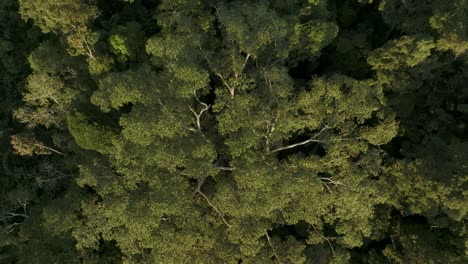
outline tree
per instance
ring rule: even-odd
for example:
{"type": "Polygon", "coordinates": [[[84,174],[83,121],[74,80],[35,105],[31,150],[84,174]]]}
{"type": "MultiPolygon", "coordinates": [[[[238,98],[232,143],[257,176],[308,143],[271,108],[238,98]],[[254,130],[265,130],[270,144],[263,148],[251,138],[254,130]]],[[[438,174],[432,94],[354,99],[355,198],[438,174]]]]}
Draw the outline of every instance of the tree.
{"type": "Polygon", "coordinates": [[[96,6],[85,4],[78,0],[69,0],[60,2],[52,1],[41,1],[41,2],[26,0],[19,1],[20,7],[19,12],[24,20],[33,20],[45,34],[51,32],[64,34],[70,47],[70,53],[73,55],[80,55],[85,54],[93,59],[94,53],[92,45],[97,41],[97,35],[88,30],[88,24],[98,16],[99,12],[96,6]]]}
{"type": "Polygon", "coordinates": [[[20,0],[19,5],[2,3],[0,45],[1,96],[2,110],[16,109],[12,119],[6,111],[0,120],[0,229],[0,260],[22,263],[40,262],[133,263],[364,263],[462,263],[466,258],[466,187],[468,74],[466,60],[465,1],[408,1],[248,0],[244,1],[200,0],[123,1],[67,0],[63,2],[20,0]]]}

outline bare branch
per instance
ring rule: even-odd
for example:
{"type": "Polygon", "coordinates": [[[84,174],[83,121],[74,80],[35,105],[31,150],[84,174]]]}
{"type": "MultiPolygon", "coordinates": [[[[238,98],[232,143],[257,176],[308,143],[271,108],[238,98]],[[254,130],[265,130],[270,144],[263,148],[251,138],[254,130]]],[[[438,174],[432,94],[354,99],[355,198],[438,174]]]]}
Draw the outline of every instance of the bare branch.
{"type": "Polygon", "coordinates": [[[201,190],[201,188],[203,184],[206,179],[206,177],[205,177],[201,179],[198,184],[197,187],[194,192],[194,195],[198,193],[199,194],[204,197],[208,204],[215,210],[222,220],[226,226],[231,227],[224,217],[220,210],[215,206],[213,205],[209,199],[201,190]]]}
{"type": "Polygon", "coordinates": [[[39,177],[35,177],[36,183],[39,184],[46,183],[50,182],[57,181],[64,178],[70,177],[72,175],[62,175],[64,176],[60,176],[53,178],[43,179],[38,176],[39,177]]]}
{"type": "Polygon", "coordinates": [[[329,239],[325,236],[319,232],[318,231],[314,225],[312,223],[311,225],[316,233],[324,238],[328,243],[332,252],[332,255],[335,255],[334,249],[329,239]]]}
{"type": "Polygon", "coordinates": [[[46,146],[41,144],[37,144],[37,146],[51,151],[55,153],[59,154],[63,156],[65,156],[65,154],[57,150],[46,146]]]}
{"type": "Polygon", "coordinates": [[[265,136],[266,141],[265,144],[266,152],[268,153],[270,150],[270,139],[274,131],[275,131],[276,123],[278,119],[276,116],[273,122],[269,121],[267,121],[267,132],[265,136]]]}
{"type": "Polygon", "coordinates": [[[209,205],[216,211],[221,218],[222,220],[226,225],[226,226],[231,227],[226,220],[221,212],[211,203],[209,199],[203,192],[199,191],[197,192],[204,197],[209,205]]]}
{"type": "Polygon", "coordinates": [[[270,92],[274,91],[273,90],[271,82],[271,79],[269,78],[268,77],[267,82],[269,86],[270,92]]]}
{"type": "Polygon", "coordinates": [[[277,262],[281,264],[282,263],[277,253],[276,252],[276,251],[271,242],[271,240],[269,236],[267,230],[265,233],[267,240],[268,243],[273,252],[274,255],[277,261],[277,262]]]}
{"type": "Polygon", "coordinates": [[[328,190],[331,195],[332,192],[330,188],[327,183],[324,183],[324,185],[328,190]]]}
{"type": "Polygon", "coordinates": [[[332,255],[335,255],[334,249],[329,239],[325,236],[322,237],[327,241],[332,252],[332,255]]]}
{"type": "Polygon", "coordinates": [[[268,153],[270,154],[275,153],[280,151],[293,148],[299,146],[307,144],[311,142],[322,142],[322,141],[314,139],[315,138],[311,138],[307,140],[302,142],[297,143],[283,147],[278,148],[273,150],[268,153]]]}
{"type": "Polygon", "coordinates": [[[206,179],[206,177],[203,178],[199,181],[196,189],[194,190],[193,195],[194,195],[201,191],[201,188],[203,184],[206,179]]]}
{"type": "Polygon", "coordinates": [[[5,228],[5,229],[7,233],[10,233],[14,231],[16,227],[21,225],[23,223],[14,223],[9,225],[5,228]]]}
{"type": "Polygon", "coordinates": [[[226,166],[220,166],[221,160],[222,159],[218,159],[215,161],[216,162],[212,164],[213,168],[220,170],[226,171],[230,171],[234,170],[234,168],[226,166]]]}
{"type": "Polygon", "coordinates": [[[347,186],[339,181],[335,181],[330,177],[322,177],[318,178],[320,179],[331,195],[331,187],[330,189],[329,184],[332,184],[336,186],[340,185],[341,186],[347,186]]]}
{"type": "Polygon", "coordinates": [[[3,220],[10,219],[16,217],[28,218],[28,215],[24,214],[8,213],[10,214],[8,214],[2,218],[0,218],[0,221],[5,221],[3,220]]]}
{"type": "Polygon", "coordinates": [[[189,131],[195,132],[199,132],[198,131],[196,128],[190,127],[185,128],[189,131]]]}
{"type": "Polygon", "coordinates": [[[322,129],[310,138],[309,139],[302,142],[297,143],[282,147],[275,149],[269,152],[269,154],[271,154],[284,150],[293,148],[299,146],[307,144],[311,142],[317,142],[319,143],[324,141],[318,140],[316,138],[329,127],[325,126],[322,129]]]}
{"type": "Polygon", "coordinates": [[[221,167],[215,167],[215,169],[226,171],[233,171],[234,169],[235,168],[227,167],[219,166],[221,167]]]}
{"type": "Polygon", "coordinates": [[[333,179],[325,177],[320,177],[320,180],[325,181],[327,183],[333,184],[336,185],[347,186],[339,181],[334,181],[333,179]]]}
{"type": "Polygon", "coordinates": [[[94,60],[96,61],[96,59],[93,54],[92,50],[84,36],[82,38],[87,50],[86,53],[88,56],[89,57],[94,60]]]}
{"type": "Polygon", "coordinates": [[[251,55],[250,53],[248,54],[247,55],[244,62],[241,72],[245,69],[246,66],[251,55]]]}
{"type": "Polygon", "coordinates": [[[193,113],[196,118],[197,128],[198,132],[201,132],[201,117],[205,111],[207,111],[210,107],[210,105],[208,105],[205,103],[201,102],[198,98],[196,94],[196,90],[195,92],[194,90],[195,98],[199,104],[200,103],[203,107],[203,109],[198,113],[193,109],[190,106],[189,108],[192,113],[193,113]]]}
{"type": "Polygon", "coordinates": [[[225,79],[220,73],[216,72],[216,75],[220,77],[223,83],[228,89],[229,90],[231,95],[231,100],[234,96],[235,92],[235,88],[233,88],[229,85],[225,79]]]}

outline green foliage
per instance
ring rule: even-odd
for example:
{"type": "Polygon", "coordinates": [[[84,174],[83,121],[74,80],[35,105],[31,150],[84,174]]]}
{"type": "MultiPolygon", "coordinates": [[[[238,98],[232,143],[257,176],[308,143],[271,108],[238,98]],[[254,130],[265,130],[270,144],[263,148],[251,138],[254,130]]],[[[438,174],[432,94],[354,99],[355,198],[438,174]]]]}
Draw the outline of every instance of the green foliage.
{"type": "Polygon", "coordinates": [[[394,235],[395,244],[389,245],[383,250],[383,254],[393,263],[405,263],[409,262],[414,263],[439,263],[443,262],[456,263],[462,263],[464,262],[463,258],[454,251],[450,249],[452,247],[459,248],[459,241],[456,241],[454,237],[445,233],[441,230],[429,230],[426,226],[416,223],[412,223],[410,224],[406,224],[398,225],[392,230],[394,235]]]}
{"type": "Polygon", "coordinates": [[[226,35],[225,40],[229,43],[235,43],[241,52],[252,55],[253,58],[256,58],[262,50],[271,45],[281,45],[285,38],[290,34],[285,20],[279,17],[273,10],[269,10],[266,2],[261,1],[257,4],[248,3],[242,3],[237,1],[229,4],[222,3],[217,9],[217,16],[221,26],[226,35]]]}
{"type": "Polygon", "coordinates": [[[112,141],[115,136],[114,132],[110,129],[95,123],[88,121],[84,115],[80,113],[76,113],[75,115],[69,115],[67,118],[67,125],[70,133],[74,138],[79,146],[84,149],[91,150],[95,150],[103,154],[110,153],[112,150],[112,141]]]}
{"type": "Polygon", "coordinates": [[[64,34],[69,46],[69,51],[71,55],[81,55],[85,54],[93,58],[92,46],[97,42],[98,34],[88,31],[88,24],[92,22],[99,14],[97,7],[92,5],[84,4],[79,0],[70,0],[57,2],[53,0],[48,0],[39,2],[30,0],[21,0],[19,3],[19,12],[24,20],[33,20],[35,24],[41,29],[43,33],[47,33],[51,32],[64,34]]]}
{"type": "Polygon", "coordinates": [[[114,59],[112,57],[108,56],[104,56],[102,57],[98,57],[94,59],[89,58],[87,59],[88,63],[88,65],[89,73],[94,76],[99,76],[106,73],[110,72],[114,63],[114,59]]]}
{"type": "Polygon", "coordinates": [[[307,52],[307,55],[315,56],[319,55],[321,50],[326,46],[331,43],[338,33],[339,28],[336,24],[326,21],[315,20],[311,20],[303,24],[296,25],[294,38],[293,39],[293,44],[298,46],[297,49],[301,52],[307,52]]]}
{"type": "Polygon", "coordinates": [[[392,174],[391,183],[391,188],[399,193],[403,194],[400,199],[395,201],[403,212],[403,205],[407,214],[419,214],[426,215],[431,220],[438,216],[442,212],[446,215],[455,220],[460,221],[467,217],[467,209],[464,205],[464,197],[467,195],[462,186],[466,184],[468,180],[467,176],[468,171],[462,165],[466,155],[467,147],[467,143],[454,142],[450,144],[445,143],[439,137],[427,137],[425,140],[425,146],[417,151],[424,151],[424,153],[440,153],[435,157],[431,155],[427,155],[422,159],[417,159],[411,162],[405,161],[396,163],[388,172],[392,174]],[[435,208],[433,204],[439,204],[435,208]]]}
{"type": "Polygon", "coordinates": [[[464,0],[451,1],[449,2],[441,0],[433,0],[426,3],[415,1],[389,0],[384,0],[379,5],[379,9],[382,13],[384,20],[392,26],[392,28],[398,27],[404,32],[408,34],[423,33],[429,33],[436,38],[437,48],[444,51],[450,50],[457,56],[466,52],[467,48],[466,21],[467,23],[466,12],[468,5],[464,0]]]}
{"type": "Polygon", "coordinates": [[[109,112],[112,108],[117,109],[128,103],[137,103],[142,101],[143,94],[149,85],[148,74],[152,74],[147,67],[142,67],[137,71],[132,71],[116,73],[112,73],[100,79],[99,84],[99,89],[95,91],[90,101],[101,108],[105,112],[109,112]]]}
{"type": "Polygon", "coordinates": [[[77,92],[71,89],[66,87],[60,78],[41,73],[30,74],[27,80],[27,89],[25,94],[24,92],[23,100],[27,105],[28,107],[18,109],[15,113],[15,117],[20,121],[27,124],[32,127],[39,125],[43,125],[46,127],[54,126],[61,127],[64,114],[77,95],[77,92]],[[34,111],[29,107],[35,107],[34,111]]]}
{"type": "Polygon", "coordinates": [[[405,36],[400,39],[388,42],[385,46],[379,49],[375,50],[368,60],[370,65],[376,70],[387,70],[391,71],[403,67],[413,67],[424,62],[431,54],[431,50],[435,48],[435,44],[430,38],[426,38],[422,36],[405,36]]]}
{"type": "Polygon", "coordinates": [[[82,3],[78,0],[70,0],[58,2],[51,0],[38,2],[29,0],[21,0],[19,12],[24,19],[27,20],[32,19],[41,29],[45,33],[59,30],[66,34],[77,29],[78,28],[86,25],[91,20],[96,18],[98,14],[98,11],[96,7],[82,3]]]}
{"type": "Polygon", "coordinates": [[[10,0],[0,3],[0,106],[2,110],[0,126],[0,260],[15,263],[402,263],[466,263],[467,174],[468,71],[466,49],[466,1],[357,0],[353,1],[302,0],[282,1],[165,0],[157,1],[54,1],[10,0]]]}
{"type": "Polygon", "coordinates": [[[116,54],[120,60],[124,60],[129,59],[134,60],[143,48],[142,44],[144,37],[144,33],[141,29],[141,25],[136,22],[129,22],[124,26],[120,26],[115,29],[113,34],[109,38],[109,42],[112,52],[116,54]]]}

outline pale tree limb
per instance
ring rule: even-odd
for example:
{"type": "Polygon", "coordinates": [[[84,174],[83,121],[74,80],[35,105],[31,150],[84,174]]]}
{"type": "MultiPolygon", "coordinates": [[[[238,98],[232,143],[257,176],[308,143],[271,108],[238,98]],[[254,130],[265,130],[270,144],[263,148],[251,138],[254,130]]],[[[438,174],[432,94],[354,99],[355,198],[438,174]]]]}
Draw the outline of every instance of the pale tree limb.
{"type": "Polygon", "coordinates": [[[212,164],[213,168],[224,171],[233,171],[234,169],[234,168],[227,166],[219,166],[221,160],[219,159],[214,163],[212,164]]]}
{"type": "Polygon", "coordinates": [[[268,77],[267,82],[269,86],[270,92],[274,91],[273,90],[271,82],[271,79],[269,78],[268,77]]]}
{"type": "Polygon", "coordinates": [[[23,223],[14,222],[16,223],[11,224],[7,226],[6,225],[5,231],[8,233],[10,233],[14,231],[16,227],[21,225],[23,223]]]}
{"type": "Polygon", "coordinates": [[[235,88],[233,88],[229,85],[225,79],[220,73],[216,72],[215,74],[220,77],[223,83],[228,89],[230,93],[231,97],[232,100],[235,94],[235,88]]]}
{"type": "Polygon", "coordinates": [[[328,184],[332,184],[336,186],[340,185],[341,186],[347,186],[347,185],[342,183],[339,181],[335,181],[330,177],[320,177],[319,179],[321,180],[324,185],[328,190],[330,194],[332,193],[330,187],[329,188],[328,184]]]}
{"type": "Polygon", "coordinates": [[[330,241],[327,237],[323,236],[325,240],[326,240],[329,245],[330,248],[332,252],[332,255],[335,255],[335,252],[333,247],[330,241]]]}
{"type": "Polygon", "coordinates": [[[75,78],[77,75],[77,74],[76,70],[75,70],[69,66],[68,65],[66,69],[64,69],[64,73],[69,73],[70,75],[70,77],[66,77],[67,79],[71,78],[75,78]]]}
{"type": "Polygon", "coordinates": [[[270,247],[271,248],[276,260],[277,260],[277,262],[281,264],[282,263],[276,251],[271,242],[271,240],[268,234],[268,231],[265,232],[265,233],[267,240],[268,243],[270,247]]]}
{"type": "Polygon", "coordinates": [[[279,148],[275,149],[271,151],[270,150],[270,154],[276,153],[276,152],[288,149],[294,148],[300,146],[305,145],[311,142],[318,142],[318,143],[322,142],[322,141],[312,138],[307,139],[309,140],[304,141],[294,144],[279,148]]]}
{"type": "Polygon", "coordinates": [[[199,191],[197,192],[204,197],[209,205],[216,211],[221,218],[222,220],[226,225],[226,226],[231,227],[224,217],[222,213],[221,213],[219,209],[212,204],[209,199],[203,192],[199,191]]]}
{"type": "Polygon", "coordinates": [[[28,218],[29,217],[25,214],[18,214],[14,213],[10,213],[6,215],[0,219],[0,221],[3,221],[11,218],[18,217],[28,218]]]}
{"type": "Polygon", "coordinates": [[[57,181],[64,178],[71,177],[71,175],[61,175],[63,176],[59,176],[54,178],[43,179],[38,176],[36,178],[35,176],[36,184],[40,185],[38,184],[45,184],[49,182],[57,181]]]}
{"type": "Polygon", "coordinates": [[[199,104],[200,103],[203,107],[203,109],[201,109],[198,113],[191,107],[189,107],[190,111],[193,113],[196,118],[197,130],[199,132],[201,132],[201,117],[205,111],[207,111],[210,107],[210,105],[208,105],[205,103],[201,102],[198,98],[196,94],[196,90],[195,92],[194,90],[195,98],[199,104]]]}
{"type": "Polygon", "coordinates": [[[18,201],[18,202],[21,206],[23,210],[25,216],[26,214],[27,216],[27,207],[28,201],[26,200],[21,200],[23,201],[18,201]]]}
{"type": "Polygon", "coordinates": [[[326,187],[330,194],[333,192],[331,190],[327,183],[324,183],[325,188],[326,187]]]}
{"type": "Polygon", "coordinates": [[[177,171],[175,172],[183,176],[191,176],[189,174],[179,171],[177,171]]]}
{"type": "Polygon", "coordinates": [[[208,204],[215,210],[222,220],[226,226],[230,228],[231,226],[226,220],[225,218],[219,209],[211,203],[210,199],[201,191],[201,188],[203,184],[206,179],[206,177],[205,177],[201,179],[198,184],[197,187],[194,192],[194,195],[198,193],[199,194],[203,197],[204,197],[208,204]]]}
{"type": "Polygon", "coordinates": [[[332,255],[335,255],[335,252],[333,247],[329,239],[325,236],[319,232],[318,231],[314,225],[312,223],[311,225],[316,233],[321,236],[327,241],[332,252],[332,255]]]}
{"type": "MultiPolygon", "coordinates": [[[[240,79],[239,78],[239,74],[241,75],[242,75],[244,70],[246,67],[248,62],[251,55],[252,54],[248,53],[245,58],[243,65],[238,75],[234,70],[234,75],[236,80],[240,79]]],[[[226,80],[218,73],[216,73],[222,80],[223,82],[229,90],[231,95],[231,98],[232,100],[235,94],[235,90],[237,90],[228,85],[226,80]]]]}
{"type": "Polygon", "coordinates": [[[72,24],[68,23],[78,36],[79,38],[80,36],[82,41],[81,45],[85,47],[86,50],[85,53],[88,57],[95,61],[96,61],[96,58],[94,57],[92,49],[81,30],[72,24]]]}
{"type": "Polygon", "coordinates": [[[85,53],[89,56],[87,57],[89,57],[95,61],[97,60],[94,56],[91,48],[84,36],[82,36],[83,41],[87,50],[85,53]]]}
{"type": "Polygon", "coordinates": [[[266,141],[265,144],[266,152],[268,153],[270,150],[270,139],[274,131],[275,131],[276,123],[278,119],[278,117],[276,117],[273,122],[269,121],[267,121],[267,132],[265,136],[266,141]]]}
{"type": "Polygon", "coordinates": [[[198,183],[197,187],[196,188],[193,193],[193,195],[195,195],[202,190],[201,189],[201,188],[203,184],[206,179],[206,177],[203,177],[198,183]]]}
{"type": "Polygon", "coordinates": [[[242,72],[244,70],[246,66],[251,55],[250,52],[249,54],[247,54],[242,68],[242,72]]]}
{"type": "Polygon", "coordinates": [[[46,146],[38,143],[34,144],[38,147],[49,150],[55,153],[59,154],[63,156],[65,156],[65,154],[57,150],[46,146]]]}
{"type": "Polygon", "coordinates": [[[203,55],[209,66],[222,81],[223,83],[228,89],[230,93],[231,97],[231,100],[234,96],[235,92],[235,88],[233,88],[229,85],[224,77],[216,70],[211,61],[208,57],[203,48],[199,45],[199,48],[203,55]]]}
{"type": "Polygon", "coordinates": [[[226,171],[233,171],[234,169],[235,168],[228,167],[218,166],[220,167],[215,167],[215,169],[226,171]]]}
{"type": "MultiPolygon", "coordinates": [[[[20,202],[22,201],[18,201],[20,204],[24,212],[25,213],[15,213],[11,212],[5,215],[0,220],[1,221],[6,221],[9,219],[15,218],[18,217],[22,217],[23,219],[27,219],[28,217],[26,209],[27,203],[26,201],[20,202]]],[[[21,225],[23,223],[21,222],[15,222],[5,227],[5,231],[8,233],[10,233],[14,231],[16,227],[21,225]]]]}
{"type": "MultiPolygon", "coordinates": [[[[203,48],[200,45],[198,46],[203,55],[209,66],[212,70],[222,81],[225,86],[226,86],[230,93],[231,99],[233,99],[235,94],[236,88],[229,85],[226,79],[223,75],[219,73],[213,65],[211,61],[208,57],[203,48]]],[[[247,54],[242,67],[240,71],[240,75],[243,72],[251,56],[250,52],[249,54],[247,54]]],[[[236,79],[237,80],[239,76],[238,75],[235,70],[234,72],[234,76],[236,79]]]]}
{"type": "Polygon", "coordinates": [[[186,127],[186,130],[194,132],[199,132],[196,128],[190,127],[186,127]]]}
{"type": "Polygon", "coordinates": [[[324,182],[336,185],[346,186],[348,186],[344,184],[339,181],[334,181],[333,179],[325,177],[320,177],[320,180],[324,181],[324,182]]]}
{"type": "Polygon", "coordinates": [[[49,164],[48,164],[43,167],[41,167],[39,171],[34,170],[33,173],[30,173],[31,177],[34,178],[37,185],[46,184],[53,182],[55,182],[65,178],[72,177],[72,175],[56,169],[53,165],[49,164]],[[42,176],[42,175],[46,175],[47,176],[42,176]]]}
{"type": "Polygon", "coordinates": [[[314,139],[315,138],[311,138],[302,142],[297,143],[283,147],[278,148],[273,150],[268,153],[271,154],[281,151],[293,148],[310,143],[311,142],[318,142],[318,143],[322,142],[322,141],[314,139]]]}
{"type": "Polygon", "coordinates": [[[316,138],[329,127],[325,126],[322,129],[310,138],[302,142],[297,143],[282,147],[275,149],[269,152],[269,154],[272,154],[281,151],[293,148],[307,144],[311,142],[315,142],[319,143],[324,141],[318,140],[316,138]]]}

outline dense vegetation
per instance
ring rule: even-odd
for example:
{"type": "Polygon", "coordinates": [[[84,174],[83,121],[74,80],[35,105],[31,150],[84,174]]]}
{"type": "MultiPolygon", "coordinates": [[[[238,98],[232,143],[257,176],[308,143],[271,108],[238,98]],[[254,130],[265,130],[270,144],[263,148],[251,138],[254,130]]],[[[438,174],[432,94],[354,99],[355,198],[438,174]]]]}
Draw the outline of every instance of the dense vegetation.
{"type": "Polygon", "coordinates": [[[1,0],[0,5],[0,263],[392,263],[468,263],[468,232],[466,223],[468,211],[468,0],[89,0],[1,0]]]}

